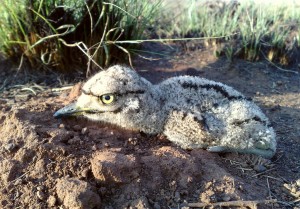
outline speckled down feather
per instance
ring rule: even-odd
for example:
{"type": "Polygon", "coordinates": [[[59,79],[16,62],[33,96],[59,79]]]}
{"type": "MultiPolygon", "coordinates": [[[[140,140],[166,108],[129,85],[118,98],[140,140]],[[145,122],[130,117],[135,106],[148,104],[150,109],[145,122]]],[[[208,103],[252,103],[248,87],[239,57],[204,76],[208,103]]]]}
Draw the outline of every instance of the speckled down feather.
{"type": "Polygon", "coordinates": [[[276,150],[276,142],[274,130],[270,125],[268,118],[262,113],[261,109],[250,100],[231,87],[221,83],[198,77],[184,76],[174,77],[166,80],[156,85],[139,76],[136,72],[126,67],[116,65],[98,73],[88,80],[82,88],[82,94],[75,103],[65,107],[55,113],[56,118],[66,115],[81,115],[95,121],[99,121],[117,125],[126,129],[139,130],[149,134],[155,134],[162,133],[166,135],[168,139],[181,147],[185,149],[192,149],[203,148],[213,152],[235,152],[256,154],[269,158],[273,156],[276,150]],[[110,104],[105,104],[98,98],[107,94],[115,95],[115,101],[110,104]]]}

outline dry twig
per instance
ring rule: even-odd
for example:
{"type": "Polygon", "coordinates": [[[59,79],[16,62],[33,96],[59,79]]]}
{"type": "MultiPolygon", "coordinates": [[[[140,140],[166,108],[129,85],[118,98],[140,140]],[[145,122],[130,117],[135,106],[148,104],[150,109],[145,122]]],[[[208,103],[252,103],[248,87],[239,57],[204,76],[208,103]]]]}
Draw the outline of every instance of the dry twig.
{"type": "Polygon", "coordinates": [[[244,201],[241,200],[224,202],[210,203],[190,203],[189,202],[188,207],[197,208],[214,207],[247,207],[252,209],[256,209],[258,204],[272,204],[277,202],[277,200],[276,199],[273,199],[269,200],[262,200],[244,201]]]}

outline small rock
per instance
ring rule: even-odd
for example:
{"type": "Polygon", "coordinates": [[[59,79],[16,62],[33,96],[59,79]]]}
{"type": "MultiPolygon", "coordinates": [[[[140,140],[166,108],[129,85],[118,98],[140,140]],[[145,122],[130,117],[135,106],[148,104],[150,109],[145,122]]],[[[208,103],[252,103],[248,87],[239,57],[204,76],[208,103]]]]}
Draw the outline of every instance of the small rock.
{"type": "Polygon", "coordinates": [[[25,95],[15,95],[15,101],[18,102],[23,102],[28,101],[31,97],[31,95],[27,94],[25,95]]]}
{"type": "Polygon", "coordinates": [[[296,182],[296,184],[299,188],[300,186],[300,180],[299,178],[296,182]]]}
{"type": "Polygon", "coordinates": [[[270,111],[276,111],[281,110],[281,106],[279,105],[277,105],[275,106],[271,108],[270,107],[270,111]]]}
{"type": "Polygon", "coordinates": [[[12,152],[13,150],[16,146],[14,143],[9,143],[5,145],[4,144],[4,149],[9,152],[12,152]]]}
{"type": "Polygon", "coordinates": [[[76,131],[81,131],[82,129],[80,125],[75,125],[74,127],[73,125],[73,130],[76,131]]]}
{"type": "Polygon", "coordinates": [[[12,184],[15,186],[22,184],[23,180],[22,179],[18,179],[12,184]]]}
{"type": "Polygon", "coordinates": [[[74,137],[68,140],[68,144],[76,144],[80,142],[81,140],[79,136],[74,136],[74,137]]]}
{"type": "Polygon", "coordinates": [[[43,186],[38,186],[37,189],[39,191],[43,190],[43,186]]]}
{"type": "Polygon", "coordinates": [[[103,196],[107,193],[107,188],[106,187],[102,187],[99,189],[99,193],[103,196]]]}
{"type": "Polygon", "coordinates": [[[154,209],[161,209],[161,207],[156,201],[153,206],[154,209]]]}
{"type": "Polygon", "coordinates": [[[55,196],[51,195],[50,195],[47,201],[49,207],[51,207],[55,206],[56,202],[56,200],[55,196]]]}
{"type": "Polygon", "coordinates": [[[97,145],[93,145],[92,148],[93,151],[96,151],[97,149],[97,145]]]}
{"type": "Polygon", "coordinates": [[[85,178],[87,177],[90,170],[90,168],[85,168],[83,171],[82,169],[81,176],[85,178]]]}
{"type": "Polygon", "coordinates": [[[7,183],[12,180],[16,179],[16,177],[20,176],[21,168],[22,165],[21,165],[19,161],[13,160],[3,159],[5,160],[0,160],[0,172],[1,170],[0,177],[1,181],[7,183]]]}
{"type": "Polygon", "coordinates": [[[128,143],[134,146],[138,145],[137,144],[137,138],[129,138],[128,141],[128,143]]]}
{"type": "Polygon", "coordinates": [[[281,207],[280,206],[278,203],[274,203],[274,207],[277,208],[281,207]]]}
{"type": "Polygon", "coordinates": [[[81,134],[84,135],[88,133],[88,129],[89,128],[85,127],[81,130],[81,134]]]}
{"type": "Polygon", "coordinates": [[[29,196],[25,196],[24,201],[25,205],[26,204],[30,203],[31,197],[29,196]]]}
{"type": "Polygon", "coordinates": [[[128,147],[128,141],[125,141],[124,145],[122,146],[124,147],[128,147]]]}
{"type": "MultiPolygon", "coordinates": [[[[11,99],[7,101],[7,105],[11,105],[11,106],[15,104],[16,102],[12,99],[11,99]]],[[[12,110],[10,109],[12,108],[8,106],[6,109],[6,111],[12,110]]]]}
{"type": "Polygon", "coordinates": [[[59,124],[59,128],[64,129],[65,127],[65,125],[63,124],[59,124]]]}
{"type": "Polygon", "coordinates": [[[227,195],[223,196],[222,200],[226,202],[230,201],[231,199],[231,197],[227,195]]]}
{"type": "Polygon", "coordinates": [[[137,179],[139,175],[139,169],[140,171],[139,165],[136,159],[133,155],[125,155],[120,153],[116,153],[109,151],[97,151],[92,158],[91,163],[92,172],[95,178],[102,183],[105,184],[111,185],[112,183],[123,184],[131,182],[133,179],[137,179]]]}
{"type": "Polygon", "coordinates": [[[37,193],[36,193],[38,198],[41,200],[44,200],[45,198],[45,194],[41,191],[37,191],[37,193]]]}
{"type": "Polygon", "coordinates": [[[180,200],[180,194],[177,190],[175,193],[175,197],[174,195],[175,198],[175,202],[179,202],[180,200]]]}
{"type": "Polygon", "coordinates": [[[215,195],[211,195],[209,198],[211,203],[219,202],[217,200],[217,198],[215,195]]]}
{"type": "Polygon", "coordinates": [[[298,190],[294,187],[292,187],[291,190],[292,193],[296,193],[297,191],[298,190]]]}
{"type": "Polygon", "coordinates": [[[265,166],[261,165],[255,165],[254,168],[255,171],[259,173],[266,171],[267,169],[265,166]]]}
{"type": "Polygon", "coordinates": [[[53,140],[57,140],[59,141],[66,142],[70,139],[74,137],[74,132],[70,131],[65,131],[61,130],[61,133],[57,135],[55,135],[53,140]]]}
{"type": "Polygon", "coordinates": [[[94,192],[93,192],[91,187],[89,183],[75,178],[65,178],[57,180],[56,189],[57,195],[59,199],[63,204],[65,207],[70,208],[81,208],[90,209],[95,208],[95,207],[100,205],[101,203],[100,197],[94,192]]]}
{"type": "Polygon", "coordinates": [[[127,200],[130,200],[131,198],[130,194],[127,194],[126,197],[127,200]]]}
{"type": "Polygon", "coordinates": [[[132,208],[143,209],[150,209],[149,203],[146,197],[141,197],[131,202],[130,205],[132,208]]]}
{"type": "Polygon", "coordinates": [[[104,145],[106,148],[110,147],[109,143],[106,142],[104,145]]]}
{"type": "Polygon", "coordinates": [[[180,193],[182,196],[187,195],[188,195],[188,191],[186,190],[182,190],[180,193]]]}

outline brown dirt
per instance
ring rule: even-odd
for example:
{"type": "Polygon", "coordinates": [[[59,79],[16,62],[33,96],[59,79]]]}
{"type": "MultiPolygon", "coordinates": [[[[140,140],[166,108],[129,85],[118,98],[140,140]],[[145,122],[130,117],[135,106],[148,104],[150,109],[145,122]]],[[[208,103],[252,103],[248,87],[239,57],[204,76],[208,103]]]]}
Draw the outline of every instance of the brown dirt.
{"type": "MultiPolygon", "coordinates": [[[[239,60],[229,63],[223,58],[218,59],[212,56],[209,50],[198,49],[184,53],[173,54],[170,59],[162,59],[155,61],[147,61],[135,60],[135,66],[142,75],[153,82],[157,82],[172,76],[186,74],[200,76],[223,82],[234,87],[248,96],[252,97],[264,110],[271,120],[278,136],[278,152],[272,160],[267,160],[248,155],[210,153],[204,150],[184,150],[167,141],[163,136],[150,137],[142,133],[132,132],[89,122],[83,119],[54,120],[53,113],[58,109],[67,104],[79,94],[79,84],[71,90],[60,91],[58,95],[49,88],[42,90],[34,89],[37,95],[26,89],[10,88],[1,92],[0,107],[0,208],[137,208],[141,209],[152,208],[188,208],[186,204],[197,202],[210,203],[239,200],[258,200],[275,199],[279,201],[272,205],[260,205],[259,208],[299,208],[300,188],[300,75],[282,72],[270,66],[265,62],[251,63],[239,60]]],[[[9,80],[8,74],[2,73],[9,80]]],[[[4,84],[4,78],[0,86],[4,84]]]]}

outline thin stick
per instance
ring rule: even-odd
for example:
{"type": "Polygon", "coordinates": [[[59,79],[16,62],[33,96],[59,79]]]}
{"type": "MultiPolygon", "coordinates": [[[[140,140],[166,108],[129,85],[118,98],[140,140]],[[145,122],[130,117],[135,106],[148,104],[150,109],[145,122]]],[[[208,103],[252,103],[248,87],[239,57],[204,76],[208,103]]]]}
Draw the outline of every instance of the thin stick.
{"type": "MultiPolygon", "coordinates": [[[[268,176],[267,179],[267,183],[269,195],[270,200],[272,197],[272,195],[269,183],[268,176]]],[[[273,203],[272,205],[272,209],[274,208],[273,203]]]]}
{"type": "Polygon", "coordinates": [[[261,52],[264,57],[271,65],[275,67],[279,70],[285,72],[297,74],[299,74],[299,72],[291,70],[284,69],[278,66],[268,59],[264,53],[262,52],[261,52]]]}
{"type": "Polygon", "coordinates": [[[145,42],[162,42],[179,41],[183,41],[200,40],[215,39],[219,39],[228,37],[233,36],[238,34],[240,33],[233,33],[233,34],[221,36],[204,37],[186,38],[180,38],[162,39],[150,39],[136,40],[132,40],[114,41],[106,41],[107,44],[119,44],[126,43],[139,44],[145,42]]]}
{"type": "Polygon", "coordinates": [[[284,181],[283,180],[272,176],[264,175],[262,177],[270,178],[281,182],[283,183],[284,181]]]}
{"type": "Polygon", "coordinates": [[[270,171],[275,169],[276,168],[272,168],[270,169],[260,173],[258,173],[250,177],[256,177],[260,175],[264,174],[270,171]]]}
{"type": "Polygon", "coordinates": [[[188,207],[194,207],[192,208],[198,207],[203,208],[211,206],[214,207],[244,207],[257,208],[257,205],[262,204],[269,204],[276,203],[277,201],[276,199],[272,199],[270,200],[263,200],[245,201],[240,200],[236,201],[221,202],[213,203],[188,203],[188,207]]]}
{"type": "Polygon", "coordinates": [[[68,90],[73,88],[73,86],[64,86],[66,87],[56,88],[51,89],[53,93],[54,92],[63,91],[68,90]]]}
{"type": "Polygon", "coordinates": [[[99,65],[98,66],[97,62],[92,59],[92,58],[88,53],[83,50],[85,49],[87,52],[88,50],[88,49],[86,45],[82,42],[77,42],[73,44],[69,44],[65,41],[62,39],[57,39],[60,41],[65,45],[71,47],[78,47],[92,62],[98,67],[102,70],[104,69],[99,65]],[[80,43],[82,46],[83,44],[84,49],[81,46],[80,48],[80,43]]]}

